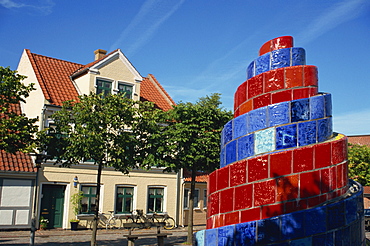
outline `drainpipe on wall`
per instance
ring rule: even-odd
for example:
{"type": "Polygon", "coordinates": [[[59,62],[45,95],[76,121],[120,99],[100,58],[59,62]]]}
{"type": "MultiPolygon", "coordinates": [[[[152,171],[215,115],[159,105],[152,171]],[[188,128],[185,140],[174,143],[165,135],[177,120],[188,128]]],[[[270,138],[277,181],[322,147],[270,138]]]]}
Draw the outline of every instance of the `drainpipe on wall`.
{"type": "Polygon", "coordinates": [[[183,169],[180,169],[179,173],[178,171],[177,174],[177,190],[176,213],[175,218],[177,226],[178,225],[180,224],[179,222],[180,218],[181,208],[181,197],[182,191],[181,193],[182,182],[182,178],[183,169]]]}

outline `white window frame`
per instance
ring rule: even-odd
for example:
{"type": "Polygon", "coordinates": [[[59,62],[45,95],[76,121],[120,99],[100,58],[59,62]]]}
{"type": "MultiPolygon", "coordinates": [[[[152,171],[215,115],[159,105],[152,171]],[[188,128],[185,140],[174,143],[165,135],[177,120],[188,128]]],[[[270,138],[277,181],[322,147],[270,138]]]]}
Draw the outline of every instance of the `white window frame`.
{"type": "MultiPolygon", "coordinates": [[[[149,189],[159,189],[157,188],[163,189],[163,202],[162,207],[163,211],[162,211],[163,213],[167,212],[167,187],[162,185],[149,185],[147,186],[146,201],[147,201],[146,208],[145,208],[147,213],[148,213],[149,201],[149,189]]],[[[160,212],[159,214],[161,214],[160,212]]]]}
{"type": "MultiPolygon", "coordinates": [[[[114,202],[114,210],[116,214],[117,209],[116,204],[117,206],[117,189],[120,188],[133,188],[133,192],[134,192],[132,199],[132,210],[133,212],[136,208],[137,199],[137,186],[128,184],[119,184],[115,186],[115,190],[114,195],[115,193],[114,202]]],[[[123,214],[125,214],[124,212],[123,214]]]]}

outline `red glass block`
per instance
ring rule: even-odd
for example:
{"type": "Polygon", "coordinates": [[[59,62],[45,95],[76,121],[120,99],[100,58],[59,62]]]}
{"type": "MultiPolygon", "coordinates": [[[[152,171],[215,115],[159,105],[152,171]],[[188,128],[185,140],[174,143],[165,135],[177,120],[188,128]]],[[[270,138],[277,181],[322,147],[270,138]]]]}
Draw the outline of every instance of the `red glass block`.
{"type": "Polygon", "coordinates": [[[285,88],[288,88],[299,87],[303,86],[303,66],[293,66],[291,67],[285,67],[285,88]]]}
{"type": "Polygon", "coordinates": [[[321,175],[321,193],[326,193],[330,191],[332,191],[332,180],[333,176],[332,172],[330,168],[326,168],[321,170],[320,169],[321,175]]]}
{"type": "Polygon", "coordinates": [[[234,188],[229,188],[231,189],[222,190],[220,193],[220,213],[223,213],[228,212],[233,210],[234,200],[234,188]]]}
{"type": "Polygon", "coordinates": [[[271,50],[275,50],[280,49],[293,47],[293,37],[291,36],[283,36],[271,40],[271,50]]]}
{"type": "Polygon", "coordinates": [[[246,90],[247,86],[247,82],[245,82],[241,84],[238,89],[239,93],[238,104],[239,105],[247,100],[246,95],[247,97],[247,92],[246,90]]]}
{"type": "Polygon", "coordinates": [[[220,190],[229,187],[229,167],[228,165],[224,167],[217,170],[217,190],[220,190]]]}
{"type": "Polygon", "coordinates": [[[240,187],[235,187],[235,191],[234,198],[235,202],[234,203],[234,209],[232,210],[238,210],[252,207],[253,187],[252,183],[247,185],[239,186],[240,187]]]}
{"type": "Polygon", "coordinates": [[[277,190],[277,201],[285,201],[294,199],[298,198],[299,183],[299,179],[298,174],[294,175],[277,178],[276,180],[277,190]]]}
{"type": "Polygon", "coordinates": [[[242,160],[244,161],[240,161],[232,165],[230,165],[230,186],[232,187],[243,184],[247,182],[246,175],[246,160],[242,160]]]}
{"type": "Polygon", "coordinates": [[[294,89],[293,92],[293,100],[305,98],[308,98],[309,96],[309,88],[297,88],[299,89],[294,89]]]}
{"type": "Polygon", "coordinates": [[[295,173],[299,173],[304,171],[308,171],[313,169],[313,147],[302,147],[304,148],[299,148],[294,150],[293,153],[293,172],[295,173]]]}
{"type": "Polygon", "coordinates": [[[332,176],[331,183],[331,190],[335,190],[336,189],[340,186],[337,185],[337,168],[338,167],[334,166],[330,168],[331,178],[332,176]]]}
{"type": "Polygon", "coordinates": [[[322,194],[321,193],[321,188],[320,170],[304,173],[300,173],[300,187],[299,185],[300,191],[300,196],[301,198],[314,196],[322,194]]]}
{"type": "Polygon", "coordinates": [[[289,213],[302,210],[307,208],[307,201],[305,200],[295,200],[297,201],[286,202],[285,205],[285,213],[289,213]]]}
{"type": "Polygon", "coordinates": [[[213,219],[213,217],[211,217],[207,219],[206,222],[206,229],[210,229],[214,228],[213,219]]]}
{"type": "Polygon", "coordinates": [[[225,214],[225,225],[228,225],[235,224],[239,223],[239,211],[234,212],[225,214]]]}
{"type": "Polygon", "coordinates": [[[247,80],[248,83],[247,88],[248,95],[248,99],[250,99],[263,93],[263,73],[258,75],[257,75],[247,80]]]}
{"type": "Polygon", "coordinates": [[[268,92],[284,89],[284,68],[278,68],[280,69],[271,70],[267,72],[265,72],[265,76],[264,81],[265,85],[264,88],[264,92],[268,92]]]}
{"type": "Polygon", "coordinates": [[[275,203],[276,199],[276,184],[275,180],[270,180],[261,182],[254,184],[254,206],[259,206],[268,204],[275,203]]]}
{"type": "Polygon", "coordinates": [[[224,226],[224,216],[225,215],[221,214],[214,217],[214,224],[215,228],[217,228],[223,226],[224,226]]]}
{"type": "Polygon", "coordinates": [[[240,114],[239,108],[238,108],[234,110],[234,118],[238,117],[240,114]]]}
{"type": "Polygon", "coordinates": [[[276,177],[284,175],[291,174],[292,172],[292,151],[284,151],[282,152],[274,153],[270,155],[270,177],[276,177]]]}
{"type": "Polygon", "coordinates": [[[346,154],[347,150],[346,145],[345,147],[346,141],[344,141],[344,138],[343,138],[336,141],[332,142],[332,164],[337,164],[343,162],[345,159],[346,154]]]}
{"type": "Polygon", "coordinates": [[[344,179],[343,170],[344,164],[339,164],[337,167],[337,188],[340,188],[344,186],[343,177],[344,179]]]}
{"type": "Polygon", "coordinates": [[[248,182],[251,182],[260,180],[268,178],[268,155],[263,155],[265,156],[256,157],[248,160],[247,164],[248,166],[248,179],[247,177],[248,182]]]}
{"type": "Polygon", "coordinates": [[[273,40],[270,40],[268,41],[262,45],[259,51],[259,56],[260,56],[269,52],[271,52],[271,41],[273,40]]]}
{"type": "Polygon", "coordinates": [[[308,87],[309,91],[309,97],[310,97],[314,96],[318,94],[318,87],[308,87]]]}
{"type": "Polygon", "coordinates": [[[253,99],[253,109],[255,109],[263,107],[268,105],[271,104],[271,94],[269,93],[264,94],[260,95],[253,99]]]}
{"type": "Polygon", "coordinates": [[[319,143],[321,144],[317,144],[314,146],[315,158],[315,168],[321,168],[332,165],[331,164],[331,143],[319,143]]]}
{"type": "Polygon", "coordinates": [[[293,97],[293,91],[291,90],[285,90],[281,91],[272,93],[272,97],[271,99],[273,104],[276,103],[278,103],[286,101],[291,101],[293,97]]]}
{"type": "Polygon", "coordinates": [[[254,208],[246,210],[241,211],[240,219],[240,223],[242,223],[257,220],[261,219],[261,214],[260,207],[256,207],[258,208],[254,208]]]}
{"type": "Polygon", "coordinates": [[[215,171],[209,174],[209,177],[207,185],[207,189],[209,193],[210,194],[216,191],[217,189],[217,172],[218,170],[215,171]]]}
{"type": "Polygon", "coordinates": [[[316,206],[320,204],[321,202],[321,196],[314,196],[316,197],[312,197],[308,199],[308,208],[316,206]]]}
{"type": "Polygon", "coordinates": [[[271,205],[263,206],[262,207],[262,215],[261,219],[269,218],[272,217],[280,215],[284,213],[284,204],[282,203],[278,204],[271,205]]]}
{"type": "Polygon", "coordinates": [[[239,107],[240,103],[239,100],[239,96],[238,89],[234,94],[234,112],[235,110],[235,109],[239,107]]]}
{"type": "Polygon", "coordinates": [[[219,192],[217,192],[210,195],[209,194],[207,207],[208,217],[209,217],[216,214],[219,214],[219,192]]]}
{"type": "Polygon", "coordinates": [[[246,113],[252,110],[253,108],[253,102],[254,101],[250,100],[248,101],[247,101],[240,106],[239,111],[239,115],[245,114],[246,113]]]}
{"type": "Polygon", "coordinates": [[[305,65],[303,70],[304,76],[304,81],[303,85],[306,86],[318,86],[318,71],[316,66],[309,65],[305,65]]]}

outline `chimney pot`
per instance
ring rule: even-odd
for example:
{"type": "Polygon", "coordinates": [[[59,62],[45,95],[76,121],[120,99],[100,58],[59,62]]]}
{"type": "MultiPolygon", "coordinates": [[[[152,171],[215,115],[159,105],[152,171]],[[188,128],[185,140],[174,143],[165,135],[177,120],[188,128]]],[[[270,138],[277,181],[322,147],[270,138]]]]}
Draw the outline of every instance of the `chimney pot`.
{"type": "Polygon", "coordinates": [[[97,60],[101,58],[106,55],[107,51],[106,50],[98,49],[94,51],[95,56],[95,60],[97,60]]]}

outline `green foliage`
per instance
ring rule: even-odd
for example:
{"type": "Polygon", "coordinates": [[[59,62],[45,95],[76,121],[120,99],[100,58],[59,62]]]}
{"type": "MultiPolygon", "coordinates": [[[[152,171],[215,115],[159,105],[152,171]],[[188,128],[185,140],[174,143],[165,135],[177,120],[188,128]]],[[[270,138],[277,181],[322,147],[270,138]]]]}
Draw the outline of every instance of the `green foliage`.
{"type": "Polygon", "coordinates": [[[29,151],[35,142],[34,133],[37,133],[37,126],[34,124],[38,119],[29,119],[23,114],[17,111],[17,105],[21,102],[25,102],[25,98],[27,98],[33,89],[34,91],[33,84],[26,86],[21,81],[26,77],[18,74],[17,71],[12,71],[9,67],[5,68],[0,66],[0,93],[1,91],[0,102],[0,150],[4,150],[11,153],[15,153],[17,151],[29,151]]]}
{"type": "MultiPolygon", "coordinates": [[[[70,199],[72,205],[72,209],[75,216],[80,213],[81,207],[81,202],[83,198],[83,193],[82,191],[78,191],[78,192],[73,194],[70,199]]],[[[71,219],[70,222],[78,222],[78,220],[76,219],[71,219]]]]}
{"type": "Polygon", "coordinates": [[[354,180],[365,186],[369,186],[370,184],[370,148],[364,145],[349,145],[348,151],[348,155],[349,165],[348,163],[349,171],[349,177],[354,180]]]}
{"type": "Polygon", "coordinates": [[[184,167],[189,170],[206,171],[214,171],[219,165],[220,141],[222,128],[232,117],[232,113],[220,107],[220,94],[213,94],[210,96],[202,97],[195,103],[180,103],[171,110],[167,112],[166,125],[164,126],[160,135],[161,146],[159,146],[158,151],[161,155],[162,163],[166,166],[168,171],[172,170],[176,171],[184,167]]]}
{"type": "Polygon", "coordinates": [[[55,113],[53,117],[55,124],[55,129],[50,129],[39,134],[41,145],[41,151],[46,151],[50,158],[56,160],[56,163],[62,166],[69,166],[73,164],[78,164],[83,160],[91,160],[100,165],[112,167],[127,174],[133,168],[141,167],[146,168],[150,167],[153,153],[154,153],[151,134],[156,131],[160,127],[156,124],[156,120],[159,114],[159,110],[155,110],[152,104],[147,102],[138,102],[123,97],[123,95],[110,95],[103,98],[98,95],[92,94],[87,96],[80,96],[78,102],[65,102],[61,110],[55,113]]]}

